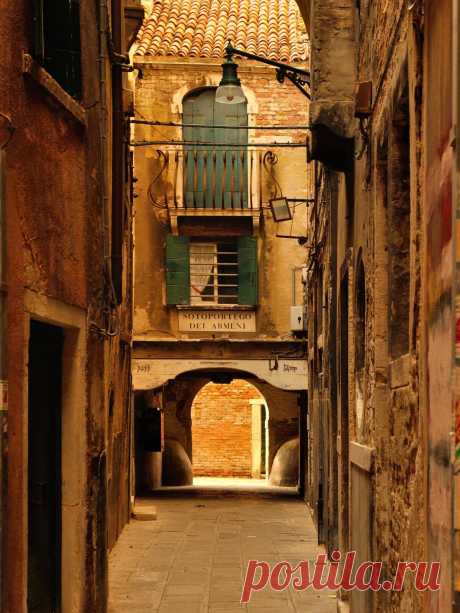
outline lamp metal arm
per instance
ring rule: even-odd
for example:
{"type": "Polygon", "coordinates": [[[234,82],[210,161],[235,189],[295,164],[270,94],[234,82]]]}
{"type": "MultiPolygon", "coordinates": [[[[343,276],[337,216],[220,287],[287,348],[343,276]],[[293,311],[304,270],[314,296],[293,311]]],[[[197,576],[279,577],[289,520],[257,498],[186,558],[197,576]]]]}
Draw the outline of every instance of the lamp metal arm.
{"type": "Polygon", "coordinates": [[[292,66],[288,64],[265,58],[231,46],[233,45],[229,41],[225,49],[227,58],[231,60],[233,55],[237,55],[269,65],[277,69],[277,80],[281,83],[287,78],[306,96],[310,99],[310,95],[305,86],[310,86],[310,72],[304,69],[292,66]]]}

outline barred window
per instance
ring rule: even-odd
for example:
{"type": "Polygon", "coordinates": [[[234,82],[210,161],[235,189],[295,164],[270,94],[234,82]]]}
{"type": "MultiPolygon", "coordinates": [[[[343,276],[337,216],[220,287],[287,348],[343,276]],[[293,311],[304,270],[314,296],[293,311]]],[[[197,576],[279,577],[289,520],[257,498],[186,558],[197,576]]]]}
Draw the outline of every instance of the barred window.
{"type": "Polygon", "coordinates": [[[207,241],[169,234],[167,238],[166,249],[166,269],[167,303],[173,305],[215,306],[220,305],[256,305],[258,300],[257,243],[257,239],[249,236],[213,241],[207,241]]]}
{"type": "Polygon", "coordinates": [[[34,57],[69,94],[77,99],[81,99],[82,95],[81,60],[80,31],[80,0],[34,0],[34,24],[35,28],[34,45],[34,57]]]}
{"type": "Polygon", "coordinates": [[[239,275],[238,270],[238,246],[236,241],[228,241],[224,242],[190,242],[190,304],[201,305],[238,304],[239,275]]]}

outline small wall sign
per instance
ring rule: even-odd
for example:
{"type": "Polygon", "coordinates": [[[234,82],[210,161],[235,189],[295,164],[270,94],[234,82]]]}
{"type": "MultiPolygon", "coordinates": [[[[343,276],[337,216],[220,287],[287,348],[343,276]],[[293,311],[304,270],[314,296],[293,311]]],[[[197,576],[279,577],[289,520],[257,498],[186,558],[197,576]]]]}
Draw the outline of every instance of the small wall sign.
{"type": "Polygon", "coordinates": [[[234,333],[251,333],[256,332],[256,325],[255,312],[251,311],[225,310],[198,310],[193,310],[179,311],[179,330],[185,332],[208,332],[213,333],[217,332],[234,333]]]}

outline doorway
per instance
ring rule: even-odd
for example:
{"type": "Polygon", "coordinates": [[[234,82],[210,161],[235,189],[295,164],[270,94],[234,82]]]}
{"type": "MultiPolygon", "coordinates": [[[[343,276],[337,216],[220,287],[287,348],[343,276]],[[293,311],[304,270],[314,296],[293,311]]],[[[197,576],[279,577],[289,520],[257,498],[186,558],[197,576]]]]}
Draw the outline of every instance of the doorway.
{"type": "Polygon", "coordinates": [[[61,503],[61,434],[63,330],[58,327],[36,321],[30,322],[28,384],[28,581],[28,596],[27,601],[28,613],[59,613],[61,592],[61,528],[62,524],[61,503]]]}

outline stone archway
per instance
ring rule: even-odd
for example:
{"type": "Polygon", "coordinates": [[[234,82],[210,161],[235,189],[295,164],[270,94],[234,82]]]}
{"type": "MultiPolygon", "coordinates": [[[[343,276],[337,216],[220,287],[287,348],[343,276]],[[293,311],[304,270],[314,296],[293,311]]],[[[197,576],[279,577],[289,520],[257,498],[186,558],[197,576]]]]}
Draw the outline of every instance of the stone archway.
{"type": "MultiPolygon", "coordinates": [[[[193,460],[192,419],[192,406],[196,396],[204,386],[211,382],[218,383],[228,383],[235,379],[241,379],[250,383],[265,400],[270,414],[266,469],[268,474],[271,470],[276,453],[283,444],[299,435],[299,395],[302,391],[281,389],[265,381],[259,379],[249,372],[223,369],[207,371],[201,368],[183,373],[157,388],[140,390],[136,391],[137,407],[146,406],[149,402],[149,398],[157,396],[161,399],[163,449],[173,446],[177,450],[179,445],[181,449],[181,465],[186,473],[185,459],[188,464],[190,471],[193,460]]],[[[181,483],[169,483],[174,486],[181,483]]],[[[163,470],[163,481],[165,475],[163,470]]]]}
{"type": "Polygon", "coordinates": [[[192,427],[192,406],[195,398],[204,387],[211,382],[218,383],[228,383],[235,379],[241,379],[250,383],[265,400],[270,415],[266,470],[270,472],[275,456],[280,447],[287,441],[298,436],[299,432],[299,409],[298,400],[299,392],[280,389],[243,371],[233,372],[207,372],[201,371],[191,371],[169,382],[164,389],[164,438],[179,441],[193,464],[194,451],[192,427]]]}

